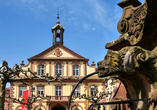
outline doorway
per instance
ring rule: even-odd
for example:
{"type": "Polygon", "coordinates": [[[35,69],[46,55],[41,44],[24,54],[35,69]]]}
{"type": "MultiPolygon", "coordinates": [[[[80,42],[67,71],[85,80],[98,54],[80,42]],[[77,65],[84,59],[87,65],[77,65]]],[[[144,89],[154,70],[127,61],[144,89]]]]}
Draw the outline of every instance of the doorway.
{"type": "Polygon", "coordinates": [[[62,107],[55,107],[51,110],[66,110],[62,107]]]}

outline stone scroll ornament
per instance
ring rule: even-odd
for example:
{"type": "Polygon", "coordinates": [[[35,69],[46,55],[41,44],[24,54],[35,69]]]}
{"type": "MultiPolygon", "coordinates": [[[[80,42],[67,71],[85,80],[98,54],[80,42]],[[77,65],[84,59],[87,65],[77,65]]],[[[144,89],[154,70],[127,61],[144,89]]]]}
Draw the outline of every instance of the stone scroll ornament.
{"type": "Polygon", "coordinates": [[[126,88],[128,95],[128,99],[132,100],[137,99],[147,98],[151,98],[151,100],[149,101],[138,102],[134,102],[133,105],[129,106],[134,110],[153,110],[153,107],[156,107],[152,104],[157,104],[157,68],[157,48],[151,51],[144,49],[138,46],[132,46],[128,47],[125,47],[118,51],[110,50],[107,53],[103,61],[99,62],[98,65],[99,74],[97,75],[100,77],[104,77],[111,76],[114,78],[120,79],[124,84],[126,88]]]}
{"type": "MultiPolygon", "coordinates": [[[[132,103],[134,104],[129,105],[132,110],[157,110],[157,31],[157,0],[147,0],[143,3],[142,4],[137,0],[122,0],[118,5],[123,9],[123,13],[121,18],[117,26],[118,32],[121,33],[120,37],[116,40],[110,42],[106,44],[105,49],[109,49],[103,61],[98,62],[98,72],[99,70],[98,76],[100,77],[104,77],[111,76],[118,79],[122,81],[127,91],[127,96],[128,100],[143,99],[147,98],[146,99],[150,98],[150,100],[144,101],[137,101],[132,103]]],[[[113,108],[117,108],[115,107],[110,107],[113,108]]],[[[118,109],[113,109],[116,110],[118,109]]]]}

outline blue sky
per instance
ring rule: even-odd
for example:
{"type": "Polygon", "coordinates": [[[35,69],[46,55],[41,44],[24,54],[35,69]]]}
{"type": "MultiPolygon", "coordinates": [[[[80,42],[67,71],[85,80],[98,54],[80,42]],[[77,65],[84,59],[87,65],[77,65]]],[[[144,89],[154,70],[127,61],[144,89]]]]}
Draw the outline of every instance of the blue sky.
{"type": "MultiPolygon", "coordinates": [[[[25,64],[29,64],[28,63],[27,59],[43,51],[52,46],[52,37],[51,28],[56,24],[57,18],[57,8],[59,7],[60,24],[65,27],[64,36],[64,46],[65,46],[84,57],[89,59],[89,65],[91,65],[93,60],[96,63],[103,59],[107,51],[105,48],[105,44],[110,41],[117,39],[120,35],[117,30],[117,24],[121,17],[122,13],[122,9],[117,4],[122,0],[0,0],[0,44],[1,49],[0,54],[0,65],[4,59],[8,62],[10,67],[12,67],[16,64],[20,64],[23,59],[25,64]]],[[[144,0],[140,0],[140,2],[144,2],[144,0]]]]}

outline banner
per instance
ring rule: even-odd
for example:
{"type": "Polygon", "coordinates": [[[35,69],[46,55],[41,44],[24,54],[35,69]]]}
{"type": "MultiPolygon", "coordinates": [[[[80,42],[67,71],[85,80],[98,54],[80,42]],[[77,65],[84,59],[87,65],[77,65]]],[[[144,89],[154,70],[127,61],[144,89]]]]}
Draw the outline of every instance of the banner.
{"type": "MultiPolygon", "coordinates": [[[[29,90],[25,90],[24,92],[23,90],[23,99],[28,99],[29,90]]],[[[22,104],[22,110],[27,110],[27,107],[26,106],[22,104]]],[[[25,103],[28,103],[27,100],[22,101],[25,103]]]]}

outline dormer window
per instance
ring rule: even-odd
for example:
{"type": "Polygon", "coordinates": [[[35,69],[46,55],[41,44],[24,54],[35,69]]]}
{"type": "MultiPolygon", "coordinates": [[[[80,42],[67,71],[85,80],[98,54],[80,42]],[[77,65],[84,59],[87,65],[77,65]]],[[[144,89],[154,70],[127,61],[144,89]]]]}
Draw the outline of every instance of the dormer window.
{"type": "Polygon", "coordinates": [[[38,75],[43,75],[44,73],[44,65],[38,65],[38,75]]]}

